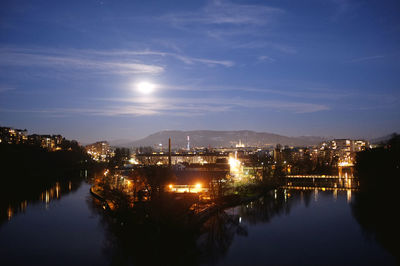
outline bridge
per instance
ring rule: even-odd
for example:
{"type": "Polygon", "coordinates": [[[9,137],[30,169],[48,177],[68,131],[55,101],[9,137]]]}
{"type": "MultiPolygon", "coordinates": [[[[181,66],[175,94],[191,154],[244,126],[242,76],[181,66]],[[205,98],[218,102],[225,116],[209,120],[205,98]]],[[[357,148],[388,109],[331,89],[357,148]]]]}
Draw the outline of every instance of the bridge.
{"type": "Polygon", "coordinates": [[[284,189],[299,190],[312,190],[333,191],[357,191],[359,190],[358,187],[327,187],[309,186],[299,186],[288,185],[280,187],[284,189]]]}
{"type": "Polygon", "coordinates": [[[286,178],[289,179],[331,179],[348,178],[353,178],[353,176],[351,175],[347,176],[331,175],[286,175],[286,178]]]}

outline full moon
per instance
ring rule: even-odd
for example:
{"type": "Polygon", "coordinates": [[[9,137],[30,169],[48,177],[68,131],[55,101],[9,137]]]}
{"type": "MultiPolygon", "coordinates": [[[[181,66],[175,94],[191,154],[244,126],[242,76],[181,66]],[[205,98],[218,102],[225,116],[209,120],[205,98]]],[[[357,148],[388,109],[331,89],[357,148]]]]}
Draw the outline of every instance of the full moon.
{"type": "Polygon", "coordinates": [[[155,85],[151,83],[147,82],[141,82],[137,84],[137,90],[142,93],[145,94],[150,94],[154,91],[155,87],[155,85]]]}

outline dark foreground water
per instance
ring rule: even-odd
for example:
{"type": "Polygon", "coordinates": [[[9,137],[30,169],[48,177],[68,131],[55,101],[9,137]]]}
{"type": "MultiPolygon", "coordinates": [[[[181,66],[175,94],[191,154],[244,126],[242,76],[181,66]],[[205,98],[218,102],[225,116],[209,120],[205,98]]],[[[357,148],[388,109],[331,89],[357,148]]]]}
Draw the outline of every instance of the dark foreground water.
{"type": "MultiPolygon", "coordinates": [[[[345,191],[297,190],[279,189],[252,203],[230,209],[211,218],[197,234],[182,240],[189,244],[181,243],[174,249],[176,239],[171,239],[169,250],[173,250],[165,264],[198,265],[396,265],[394,257],[366,234],[353,216],[353,209],[351,203],[355,197],[355,192],[345,191]],[[186,247],[183,255],[182,246],[186,247]]],[[[120,239],[115,226],[110,226],[105,213],[89,193],[89,184],[83,182],[75,185],[74,190],[68,183],[38,193],[37,200],[23,201],[4,210],[7,219],[3,219],[0,224],[0,265],[114,265],[135,263],[135,256],[139,256],[142,252],[130,249],[130,245],[120,239]]],[[[136,238],[132,237],[127,241],[138,242],[140,248],[140,236],[136,238]]],[[[154,247],[160,250],[159,243],[166,242],[154,240],[154,247]]],[[[149,258],[146,264],[162,260],[149,258]]]]}
{"type": "Polygon", "coordinates": [[[264,202],[258,203],[260,210],[255,213],[250,210],[254,206],[241,206],[230,210],[231,213],[238,213],[242,225],[248,232],[243,236],[236,236],[225,258],[221,259],[220,265],[244,265],[248,264],[259,265],[385,265],[396,265],[393,257],[374,241],[366,236],[354,218],[350,207],[351,197],[355,195],[349,191],[299,191],[287,190],[285,194],[290,195],[281,209],[270,210],[271,215],[263,218],[262,209],[264,202]]]}

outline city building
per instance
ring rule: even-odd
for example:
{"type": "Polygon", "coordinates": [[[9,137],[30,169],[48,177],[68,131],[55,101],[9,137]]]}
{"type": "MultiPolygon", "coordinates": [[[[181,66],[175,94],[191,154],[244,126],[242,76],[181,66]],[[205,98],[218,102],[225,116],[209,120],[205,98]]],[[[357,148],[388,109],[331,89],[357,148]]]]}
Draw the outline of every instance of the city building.
{"type": "Polygon", "coordinates": [[[41,135],[33,134],[28,136],[27,144],[40,146],[51,151],[59,150],[63,149],[61,148],[62,142],[66,139],[59,135],[41,135]]]}
{"type": "Polygon", "coordinates": [[[0,143],[15,144],[22,144],[27,142],[27,131],[25,128],[24,130],[20,129],[16,129],[8,127],[0,127],[0,143]]]}
{"type": "Polygon", "coordinates": [[[16,129],[8,127],[0,127],[0,143],[13,144],[22,144],[35,145],[47,149],[51,151],[59,150],[61,149],[61,145],[64,139],[61,135],[36,135],[38,134],[27,135],[28,132],[25,128],[24,130],[20,129],[16,129]]]}
{"type": "MultiPolygon", "coordinates": [[[[201,153],[193,152],[172,152],[171,155],[171,165],[182,164],[203,164],[216,163],[218,159],[229,159],[229,153],[219,152],[199,152],[201,153]]],[[[168,153],[160,152],[154,152],[152,153],[141,153],[135,155],[136,160],[139,164],[148,165],[168,165],[169,161],[169,157],[168,153]]]]}
{"type": "Polygon", "coordinates": [[[87,145],[85,148],[87,152],[94,160],[99,161],[104,161],[102,162],[108,161],[111,156],[111,151],[109,143],[106,141],[100,141],[95,143],[87,145]]]}
{"type": "Polygon", "coordinates": [[[338,165],[341,166],[350,166],[354,165],[355,161],[355,156],[357,152],[365,150],[369,145],[370,144],[366,141],[362,140],[340,139],[335,139],[331,141],[330,142],[330,147],[333,152],[333,156],[334,155],[338,157],[338,165]]]}

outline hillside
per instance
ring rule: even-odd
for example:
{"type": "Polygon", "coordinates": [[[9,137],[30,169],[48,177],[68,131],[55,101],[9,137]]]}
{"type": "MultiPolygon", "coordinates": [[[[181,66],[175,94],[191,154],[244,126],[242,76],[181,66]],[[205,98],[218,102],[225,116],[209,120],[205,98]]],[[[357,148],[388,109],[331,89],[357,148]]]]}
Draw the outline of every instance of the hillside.
{"type": "Polygon", "coordinates": [[[239,131],[222,131],[200,130],[194,131],[161,131],[150,135],[142,139],[124,144],[120,143],[118,146],[132,147],[147,146],[151,146],[153,147],[161,143],[166,148],[168,144],[168,138],[171,138],[173,148],[184,148],[187,144],[187,136],[190,136],[190,143],[191,147],[197,146],[198,147],[228,147],[235,146],[240,140],[247,146],[274,146],[279,143],[283,145],[298,146],[314,145],[324,140],[323,138],[319,137],[304,136],[302,137],[289,137],[271,133],[263,132],[257,132],[245,130],[239,131]]]}

